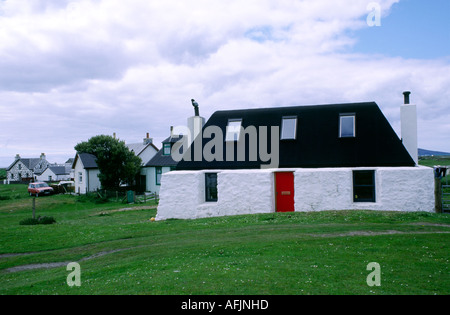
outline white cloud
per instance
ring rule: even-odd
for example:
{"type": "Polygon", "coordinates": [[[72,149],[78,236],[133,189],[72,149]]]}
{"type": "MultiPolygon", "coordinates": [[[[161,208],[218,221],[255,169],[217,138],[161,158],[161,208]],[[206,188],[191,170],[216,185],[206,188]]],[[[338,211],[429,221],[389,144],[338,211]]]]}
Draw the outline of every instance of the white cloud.
{"type": "MultiPolygon", "coordinates": [[[[117,0],[45,1],[8,0],[0,2],[0,163],[30,148],[37,152],[59,152],[73,149],[74,144],[97,134],[117,132],[120,137],[129,141],[138,141],[149,131],[157,142],[166,137],[170,126],[182,124],[193,112],[189,99],[196,98],[200,104],[201,113],[207,117],[217,110],[222,109],[366,101],[376,100],[397,130],[402,91],[411,89],[413,99],[420,107],[420,144],[430,149],[449,150],[446,134],[450,133],[445,99],[449,99],[449,60],[428,61],[351,54],[351,46],[356,40],[350,32],[366,26],[367,5],[370,1],[350,0],[276,1],[262,0],[230,1],[208,0],[177,1],[117,0]],[[29,137],[31,126],[36,126],[35,138],[29,137]],[[438,125],[440,134],[431,136],[438,125]]],[[[379,1],[385,17],[396,0],[379,1]]]]}

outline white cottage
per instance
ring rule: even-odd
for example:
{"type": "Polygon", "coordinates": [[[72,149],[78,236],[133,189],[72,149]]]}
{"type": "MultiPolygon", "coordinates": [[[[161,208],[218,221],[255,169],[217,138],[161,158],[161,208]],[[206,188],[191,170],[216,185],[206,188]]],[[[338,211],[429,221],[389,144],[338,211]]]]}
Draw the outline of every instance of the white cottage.
{"type": "Polygon", "coordinates": [[[181,161],[177,165],[178,171],[164,174],[162,178],[157,220],[163,220],[172,218],[189,219],[230,215],[277,212],[341,210],[435,211],[433,168],[417,166],[417,124],[408,120],[416,120],[416,107],[409,104],[409,93],[405,93],[405,104],[401,107],[403,143],[398,137],[376,103],[362,103],[223,111],[214,113],[181,161]]]}
{"type": "Polygon", "coordinates": [[[71,167],[72,165],[69,166],[65,165],[50,165],[46,167],[46,169],[38,176],[37,177],[37,181],[44,181],[48,182],[57,181],[66,181],[71,180],[71,167]]]}
{"type": "MultiPolygon", "coordinates": [[[[173,160],[172,155],[172,148],[175,143],[180,140],[180,136],[176,136],[172,135],[166,139],[162,143],[162,149],[158,151],[152,159],[149,160],[141,170],[141,175],[145,180],[146,191],[159,194],[160,190],[161,182],[162,175],[169,172],[175,170],[177,163],[173,160]]],[[[171,132],[172,134],[172,127],[171,132]]]]}
{"type": "Polygon", "coordinates": [[[101,188],[101,184],[98,176],[100,173],[96,161],[97,158],[94,155],[85,153],[80,153],[76,155],[72,168],[74,169],[74,180],[75,192],[79,194],[84,194],[95,191],[101,188]]]}

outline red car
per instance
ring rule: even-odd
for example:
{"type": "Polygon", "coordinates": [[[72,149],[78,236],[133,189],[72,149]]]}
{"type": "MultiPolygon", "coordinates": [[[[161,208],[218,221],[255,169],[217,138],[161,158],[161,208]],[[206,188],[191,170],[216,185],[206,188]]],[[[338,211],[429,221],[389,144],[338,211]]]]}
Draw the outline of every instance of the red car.
{"type": "Polygon", "coordinates": [[[54,189],[47,184],[48,183],[42,182],[37,182],[33,183],[30,183],[28,187],[28,191],[32,197],[33,193],[37,198],[40,195],[48,195],[53,193],[54,189]]]}

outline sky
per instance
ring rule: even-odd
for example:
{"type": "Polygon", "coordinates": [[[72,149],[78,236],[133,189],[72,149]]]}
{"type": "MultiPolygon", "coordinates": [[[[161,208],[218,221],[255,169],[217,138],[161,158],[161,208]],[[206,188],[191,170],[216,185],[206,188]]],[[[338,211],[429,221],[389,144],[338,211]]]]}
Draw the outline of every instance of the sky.
{"type": "Polygon", "coordinates": [[[411,101],[418,106],[419,148],[450,152],[450,4],[449,0],[225,0],[131,0],[127,1],[115,0],[0,0],[0,167],[9,167],[17,153],[24,158],[38,157],[45,152],[48,162],[61,163],[75,156],[74,146],[96,135],[116,133],[118,138],[128,143],[138,143],[149,133],[158,147],[169,135],[171,126],[182,126],[194,112],[191,102],[192,97],[199,103],[201,115],[207,119],[218,110],[376,101],[400,138],[400,107],[403,103],[403,91],[411,91],[411,101]]]}

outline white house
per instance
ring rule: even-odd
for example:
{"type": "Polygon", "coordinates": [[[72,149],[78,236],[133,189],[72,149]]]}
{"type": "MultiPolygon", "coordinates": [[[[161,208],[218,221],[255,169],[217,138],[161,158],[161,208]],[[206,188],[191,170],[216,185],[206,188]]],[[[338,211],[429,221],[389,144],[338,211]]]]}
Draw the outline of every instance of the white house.
{"type": "MultiPolygon", "coordinates": [[[[101,184],[98,178],[100,172],[94,155],[82,153],[77,155],[73,163],[75,188],[75,192],[83,194],[87,192],[91,192],[101,188],[101,184]]],[[[149,133],[143,140],[143,142],[126,144],[129,150],[133,152],[137,156],[141,158],[143,167],[158,153],[158,149],[153,143],[153,139],[149,137],[149,133]]],[[[143,173],[139,178],[138,186],[144,186],[145,188],[146,180],[143,173]]]]}
{"type": "Polygon", "coordinates": [[[97,190],[101,188],[101,184],[98,176],[100,173],[96,162],[96,158],[93,154],[81,153],[76,155],[72,168],[74,169],[74,180],[75,192],[80,194],[84,194],[88,192],[92,192],[97,190]]]}
{"type": "Polygon", "coordinates": [[[163,174],[170,172],[174,170],[177,164],[173,159],[171,154],[173,146],[181,137],[172,135],[172,127],[171,129],[171,136],[162,142],[162,149],[154,155],[152,159],[149,160],[141,170],[141,176],[144,178],[145,182],[146,191],[154,193],[159,193],[161,184],[161,179],[163,174]]]}
{"type": "Polygon", "coordinates": [[[6,170],[7,172],[7,182],[16,181],[31,181],[36,179],[46,168],[49,164],[44,153],[43,152],[39,158],[21,158],[19,154],[16,155],[15,160],[6,170]]]}
{"type": "Polygon", "coordinates": [[[70,168],[69,168],[64,165],[48,165],[44,171],[38,176],[37,177],[37,181],[49,181],[47,182],[56,181],[62,181],[71,180],[71,165],[70,168]]]}
{"type": "Polygon", "coordinates": [[[149,133],[148,132],[146,138],[143,139],[143,142],[137,143],[126,144],[126,145],[130,151],[131,151],[142,160],[142,166],[144,166],[157,154],[159,150],[158,149],[153,143],[153,139],[149,137],[149,133]]]}
{"type": "Polygon", "coordinates": [[[185,219],[256,213],[338,210],[351,210],[422,211],[433,212],[435,208],[433,168],[417,166],[417,125],[406,120],[417,119],[415,106],[409,104],[409,94],[405,94],[405,104],[401,107],[402,115],[402,139],[401,141],[375,102],[362,103],[223,111],[214,113],[203,128],[202,133],[193,143],[177,166],[177,171],[164,174],[162,178],[157,220],[176,218],[185,219]]]}

